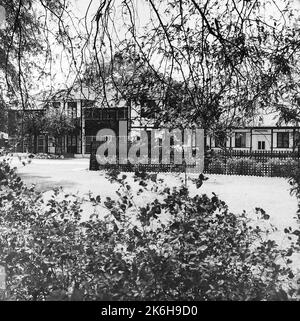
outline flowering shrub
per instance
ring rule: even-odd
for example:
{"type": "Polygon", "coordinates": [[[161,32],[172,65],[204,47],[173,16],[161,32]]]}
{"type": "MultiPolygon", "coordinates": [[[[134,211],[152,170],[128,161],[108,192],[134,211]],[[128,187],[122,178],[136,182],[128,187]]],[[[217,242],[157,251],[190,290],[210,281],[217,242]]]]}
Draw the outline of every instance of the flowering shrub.
{"type": "MultiPolygon", "coordinates": [[[[72,195],[65,195],[56,189],[51,198],[46,202],[42,194],[35,192],[34,188],[27,188],[7,163],[1,162],[0,167],[1,188],[0,193],[0,261],[6,262],[7,274],[8,299],[13,300],[258,300],[287,299],[288,291],[282,288],[292,276],[289,267],[281,265],[278,260],[287,252],[280,250],[275,242],[263,239],[263,231],[258,227],[252,227],[245,215],[234,215],[228,209],[227,205],[215,195],[211,198],[205,195],[190,196],[188,189],[183,186],[172,189],[162,185],[162,181],[157,179],[157,175],[143,172],[136,172],[134,177],[139,191],[133,191],[126,178],[116,170],[108,172],[108,178],[120,186],[117,199],[90,196],[89,200],[95,209],[89,220],[82,220],[82,200],[72,195]],[[157,198],[141,206],[136,204],[136,196],[148,191],[156,194],[157,198]]],[[[268,216],[263,212],[262,220],[267,220],[268,216]]]]}

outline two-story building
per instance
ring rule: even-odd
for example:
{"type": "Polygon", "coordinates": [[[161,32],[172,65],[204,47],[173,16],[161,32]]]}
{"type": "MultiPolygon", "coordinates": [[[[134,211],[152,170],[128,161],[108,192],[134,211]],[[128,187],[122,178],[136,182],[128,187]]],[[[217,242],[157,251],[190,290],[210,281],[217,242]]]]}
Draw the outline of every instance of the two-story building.
{"type": "Polygon", "coordinates": [[[62,90],[54,94],[41,99],[37,99],[35,107],[29,108],[23,110],[16,108],[9,111],[8,116],[8,127],[9,141],[15,148],[15,152],[28,152],[61,154],[84,155],[89,154],[90,142],[96,139],[96,135],[99,129],[104,128],[112,128],[118,135],[118,124],[119,120],[129,120],[130,108],[125,102],[119,102],[118,107],[110,108],[104,108],[100,106],[98,97],[93,93],[87,90],[83,91],[80,89],[73,89],[71,90],[62,90]],[[27,114],[36,115],[43,114],[52,109],[68,115],[76,124],[76,128],[64,135],[54,138],[45,131],[40,132],[36,138],[22,130],[23,125],[22,123],[27,114]]]}
{"type": "MultiPolygon", "coordinates": [[[[22,135],[23,141],[16,146],[16,151],[61,154],[68,154],[80,157],[89,155],[91,142],[96,140],[96,135],[99,130],[105,128],[113,129],[117,136],[119,135],[119,120],[127,121],[128,126],[126,130],[138,133],[140,129],[147,129],[150,131],[153,126],[155,115],[149,115],[144,110],[143,105],[134,104],[133,102],[125,101],[121,99],[116,103],[114,107],[107,108],[102,106],[103,97],[97,95],[89,89],[75,88],[71,90],[61,90],[53,95],[44,97],[38,101],[35,108],[28,109],[23,112],[19,110],[10,111],[9,116],[9,124],[8,128],[9,138],[12,143],[16,140],[16,128],[19,127],[19,133],[21,125],[16,119],[20,118],[20,113],[33,113],[46,112],[50,108],[59,110],[75,120],[77,125],[76,130],[56,138],[52,137],[46,132],[41,132],[35,140],[29,135],[22,135]]],[[[231,128],[227,130],[226,139],[221,141],[214,137],[214,135],[206,135],[205,140],[205,145],[209,148],[217,149],[220,148],[228,148],[236,150],[240,150],[255,151],[259,150],[272,151],[293,151],[298,149],[300,127],[294,126],[276,126],[273,120],[267,119],[267,121],[253,122],[249,126],[241,128],[231,128]]],[[[190,144],[195,144],[195,136],[190,144]]],[[[147,103],[151,104],[156,104],[154,100],[147,103]]]]}

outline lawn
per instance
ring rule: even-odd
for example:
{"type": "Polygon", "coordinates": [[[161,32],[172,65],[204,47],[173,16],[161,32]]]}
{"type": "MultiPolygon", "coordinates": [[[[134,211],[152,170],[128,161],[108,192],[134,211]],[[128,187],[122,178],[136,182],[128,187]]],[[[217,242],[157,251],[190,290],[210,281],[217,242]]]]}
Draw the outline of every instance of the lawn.
{"type": "MultiPolygon", "coordinates": [[[[243,176],[207,175],[209,178],[197,192],[192,181],[188,183],[192,194],[196,192],[205,193],[209,195],[214,192],[229,205],[230,210],[235,213],[240,213],[244,210],[250,215],[255,214],[255,207],[263,208],[271,217],[271,222],[281,229],[287,226],[296,224],[295,216],[297,209],[297,202],[295,198],[289,194],[290,187],[286,179],[282,178],[243,176]]],[[[36,184],[37,189],[41,191],[48,191],[55,187],[62,186],[65,191],[83,195],[91,192],[97,195],[115,197],[115,192],[118,186],[110,183],[106,180],[103,172],[88,171],[89,159],[40,160],[39,159],[33,160],[31,164],[24,166],[15,158],[12,164],[18,167],[18,173],[27,184],[36,184]]],[[[175,186],[180,184],[178,176],[174,174],[160,174],[159,177],[163,178],[169,186],[175,186]]]]}

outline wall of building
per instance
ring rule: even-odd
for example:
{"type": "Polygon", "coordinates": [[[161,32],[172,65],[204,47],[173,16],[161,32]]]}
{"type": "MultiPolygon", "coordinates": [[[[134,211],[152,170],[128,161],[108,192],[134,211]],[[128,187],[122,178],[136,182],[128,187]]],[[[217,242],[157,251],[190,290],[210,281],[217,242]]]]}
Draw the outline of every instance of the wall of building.
{"type": "MultiPolygon", "coordinates": [[[[298,131],[300,134],[300,129],[296,128],[276,128],[278,127],[270,128],[263,128],[232,129],[228,134],[228,138],[226,142],[226,148],[232,148],[236,150],[250,150],[259,151],[259,142],[264,142],[265,146],[265,150],[270,151],[270,150],[279,151],[291,151],[297,148],[294,135],[296,135],[298,131]],[[278,147],[277,140],[277,134],[283,132],[289,132],[289,146],[284,148],[278,147]],[[235,140],[235,133],[246,133],[246,147],[237,147],[235,140]]],[[[216,145],[214,137],[207,136],[206,142],[209,147],[217,149],[219,148],[216,145]]]]}
{"type": "Polygon", "coordinates": [[[271,134],[271,130],[267,129],[253,129],[252,132],[252,150],[258,150],[262,149],[267,150],[271,150],[271,140],[272,142],[271,134]],[[265,144],[265,148],[259,147],[259,144],[260,142],[265,144]]]}

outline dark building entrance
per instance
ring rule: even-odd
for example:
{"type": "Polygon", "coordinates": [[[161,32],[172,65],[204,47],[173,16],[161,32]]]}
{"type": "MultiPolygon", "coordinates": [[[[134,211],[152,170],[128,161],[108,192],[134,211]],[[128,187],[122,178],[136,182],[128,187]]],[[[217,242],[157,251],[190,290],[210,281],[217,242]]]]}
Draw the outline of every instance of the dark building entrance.
{"type": "Polygon", "coordinates": [[[85,149],[85,153],[89,154],[90,150],[91,142],[96,140],[96,136],[98,131],[106,128],[111,129],[115,132],[116,136],[119,136],[119,121],[124,120],[128,120],[128,108],[126,107],[118,108],[84,108],[85,130],[85,140],[86,144],[85,149]]]}

